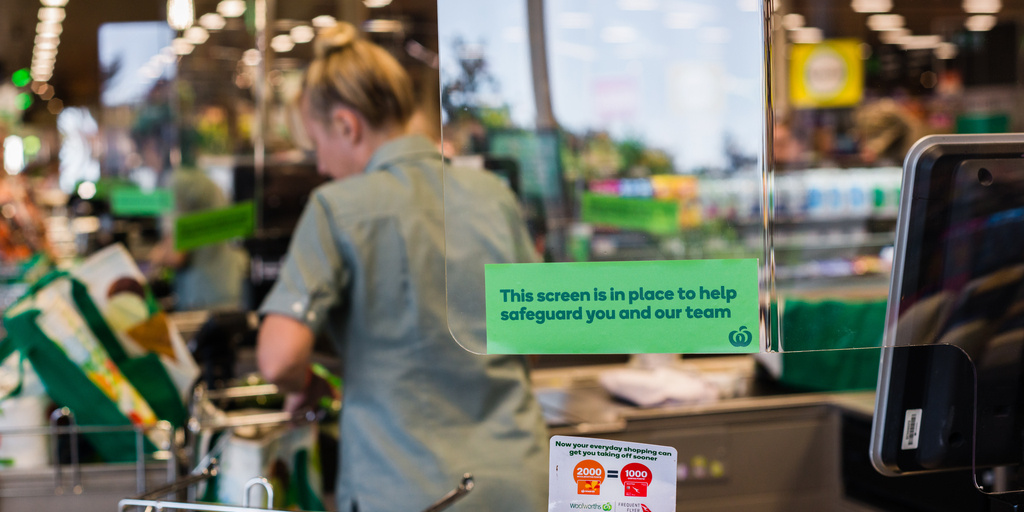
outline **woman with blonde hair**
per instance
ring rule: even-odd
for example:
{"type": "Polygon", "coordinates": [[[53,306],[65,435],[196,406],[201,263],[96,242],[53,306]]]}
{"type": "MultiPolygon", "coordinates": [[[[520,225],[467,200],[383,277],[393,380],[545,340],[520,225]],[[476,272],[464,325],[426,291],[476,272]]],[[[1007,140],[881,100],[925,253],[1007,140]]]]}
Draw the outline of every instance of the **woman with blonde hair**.
{"type": "MultiPolygon", "coordinates": [[[[315,335],[323,330],[333,340],[344,362],[344,389],[337,499],[339,511],[413,511],[425,508],[457,484],[464,472],[474,474],[476,488],[452,510],[535,511],[546,509],[547,436],[539,406],[531,393],[524,358],[474,355],[460,347],[449,330],[446,291],[455,304],[473,295],[446,288],[446,271],[482,272],[483,264],[524,262],[536,259],[512,194],[496,177],[482,171],[442,167],[441,156],[427,138],[405,134],[415,106],[409,76],[388,52],[359,36],[353,26],[342,23],[317,37],[315,58],[307,70],[301,104],[303,124],[316,146],[318,170],[334,179],[312,193],[294,235],[277,283],[260,309],[264,315],[257,346],[258,365],[264,376],[288,394],[286,409],[298,410],[312,402],[322,385],[308,368],[315,335]],[[446,241],[445,203],[459,205],[458,212],[449,212],[446,241]]],[[[467,317],[460,321],[460,342],[484,343],[483,318],[467,317]]]]}

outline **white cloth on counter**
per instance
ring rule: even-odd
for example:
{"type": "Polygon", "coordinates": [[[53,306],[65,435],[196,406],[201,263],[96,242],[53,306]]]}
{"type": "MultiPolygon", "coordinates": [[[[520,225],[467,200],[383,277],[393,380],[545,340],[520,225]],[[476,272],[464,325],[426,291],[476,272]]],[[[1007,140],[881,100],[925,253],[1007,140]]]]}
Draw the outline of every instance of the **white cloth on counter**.
{"type": "Polygon", "coordinates": [[[692,372],[682,369],[670,367],[659,367],[650,369],[625,368],[605,371],[599,377],[599,382],[612,395],[642,407],[652,407],[668,403],[685,404],[693,404],[713,402],[719,399],[720,394],[718,386],[692,372]]]}

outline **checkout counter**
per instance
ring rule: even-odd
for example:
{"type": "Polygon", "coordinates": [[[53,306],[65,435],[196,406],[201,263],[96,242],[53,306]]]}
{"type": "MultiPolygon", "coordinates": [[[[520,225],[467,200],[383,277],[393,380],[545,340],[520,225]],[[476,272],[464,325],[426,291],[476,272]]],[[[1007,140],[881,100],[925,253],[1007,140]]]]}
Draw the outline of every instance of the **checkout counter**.
{"type": "Polygon", "coordinates": [[[545,411],[551,434],[589,437],[672,446],[678,451],[677,487],[677,510],[725,511],[891,511],[988,510],[987,500],[973,489],[970,471],[894,478],[879,475],[870,464],[868,447],[875,394],[871,391],[797,392],[768,384],[756,376],[759,370],[751,356],[684,357],[683,364],[702,373],[736,384],[736,396],[706,403],[639,408],[613,397],[598,380],[602,372],[618,369],[622,365],[601,365],[538,369],[533,372],[534,389],[545,411]]]}

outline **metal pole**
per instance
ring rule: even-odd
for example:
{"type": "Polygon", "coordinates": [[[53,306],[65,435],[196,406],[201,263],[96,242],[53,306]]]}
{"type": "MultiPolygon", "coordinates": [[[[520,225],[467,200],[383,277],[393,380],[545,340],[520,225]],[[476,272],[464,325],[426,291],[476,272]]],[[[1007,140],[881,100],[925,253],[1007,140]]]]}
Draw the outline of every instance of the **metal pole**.
{"type": "Polygon", "coordinates": [[[546,48],[546,40],[544,16],[544,0],[527,0],[527,12],[531,65],[533,86],[537,116],[536,124],[539,131],[550,130],[557,127],[552,107],[546,48]]]}

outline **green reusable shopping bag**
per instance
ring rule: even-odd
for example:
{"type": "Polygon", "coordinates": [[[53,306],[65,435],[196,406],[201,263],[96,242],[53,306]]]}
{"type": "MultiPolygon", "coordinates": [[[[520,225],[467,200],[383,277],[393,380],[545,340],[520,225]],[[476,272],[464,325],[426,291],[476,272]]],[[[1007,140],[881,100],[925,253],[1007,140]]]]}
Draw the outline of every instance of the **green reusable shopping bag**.
{"type": "Polygon", "coordinates": [[[860,347],[878,347],[882,336],[886,307],[886,300],[855,302],[832,300],[814,302],[788,299],[784,304],[783,325],[787,351],[782,354],[783,362],[781,382],[794,388],[822,391],[853,390],[870,390],[876,387],[880,348],[850,350],[837,350],[860,347]]]}
{"type": "MultiPolygon", "coordinates": [[[[99,425],[115,427],[130,427],[132,423],[105,394],[90,381],[79,367],[67,357],[63,350],[43,333],[36,323],[40,311],[33,309],[6,318],[4,323],[9,336],[0,343],[0,354],[12,355],[15,350],[31,362],[51,399],[58,405],[67,407],[73,411],[78,425],[99,425]]],[[[84,434],[103,459],[109,462],[129,462],[135,459],[137,437],[131,431],[122,433],[84,434]]],[[[147,438],[144,447],[147,454],[153,452],[155,448],[147,438]]]]}
{"type": "MultiPolygon", "coordinates": [[[[83,372],[67,355],[39,326],[37,320],[41,312],[37,309],[12,307],[5,316],[5,324],[9,332],[6,351],[16,349],[32,362],[51,397],[57,403],[72,409],[80,425],[132,425],[131,421],[83,372]]],[[[157,418],[167,421],[176,427],[184,424],[187,414],[174,384],[156,354],[133,358],[129,357],[93,302],[85,286],[64,272],[53,272],[38,281],[18,303],[24,302],[55,281],[65,278],[70,284],[71,298],[77,312],[113,363],[147,404],[157,418]]],[[[103,434],[89,436],[92,443],[107,461],[133,460],[135,452],[135,439],[132,433],[124,435],[103,434]]],[[[147,453],[154,448],[147,439],[146,444],[147,453]]]]}

